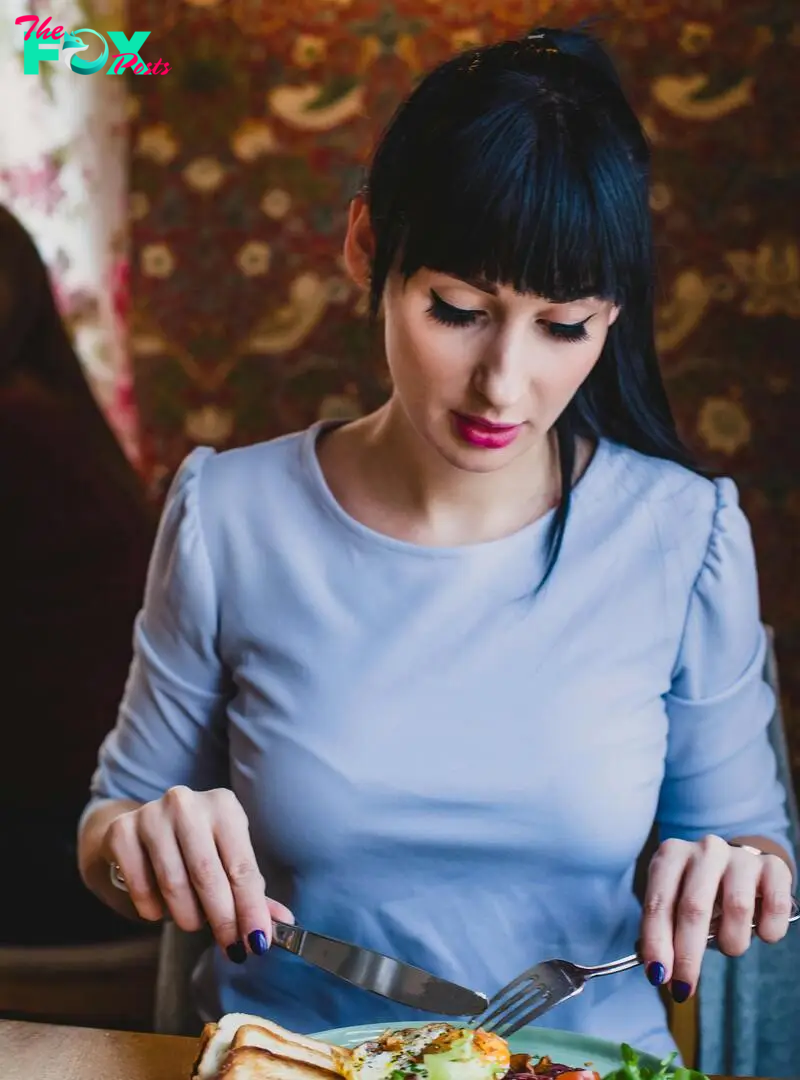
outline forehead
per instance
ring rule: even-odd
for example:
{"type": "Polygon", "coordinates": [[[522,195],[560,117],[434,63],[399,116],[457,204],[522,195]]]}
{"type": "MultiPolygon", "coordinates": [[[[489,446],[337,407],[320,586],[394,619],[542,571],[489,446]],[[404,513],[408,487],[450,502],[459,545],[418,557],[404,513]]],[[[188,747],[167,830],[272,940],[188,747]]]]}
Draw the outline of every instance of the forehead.
{"type": "Polygon", "coordinates": [[[547,297],[532,290],[524,291],[517,290],[512,284],[492,281],[480,274],[462,276],[444,271],[422,268],[408,280],[416,280],[421,287],[434,287],[437,283],[440,287],[459,288],[482,293],[507,303],[526,304],[540,306],[552,306],[579,305],[596,307],[601,304],[611,304],[612,300],[593,294],[564,298],[547,297]]]}

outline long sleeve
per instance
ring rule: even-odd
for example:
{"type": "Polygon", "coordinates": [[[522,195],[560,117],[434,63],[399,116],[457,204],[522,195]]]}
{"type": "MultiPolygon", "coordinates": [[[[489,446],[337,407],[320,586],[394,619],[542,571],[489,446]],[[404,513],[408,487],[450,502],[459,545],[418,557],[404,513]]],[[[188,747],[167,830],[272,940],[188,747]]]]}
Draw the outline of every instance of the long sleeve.
{"type": "Polygon", "coordinates": [[[184,785],[201,790],[227,784],[228,771],[225,735],[226,675],[216,649],[218,606],[211,564],[204,539],[200,505],[203,466],[213,451],[201,447],[188,456],[173,482],[163,514],[149,568],[144,603],[135,623],[133,660],[115,728],[104,741],[92,785],[94,798],[128,798],[144,802],[160,797],[171,786],[184,785]]]}
{"type": "Polygon", "coordinates": [[[776,764],[767,729],[774,712],[774,695],[763,678],[767,636],[760,621],[756,566],[749,525],[739,506],[736,486],[729,480],[716,481],[716,505],[707,550],[691,595],[679,654],[666,704],[669,720],[666,770],[657,814],[661,836],[695,840],[710,832],[729,839],[739,835],[762,835],[789,848],[785,792],[777,776],[776,764]]]}

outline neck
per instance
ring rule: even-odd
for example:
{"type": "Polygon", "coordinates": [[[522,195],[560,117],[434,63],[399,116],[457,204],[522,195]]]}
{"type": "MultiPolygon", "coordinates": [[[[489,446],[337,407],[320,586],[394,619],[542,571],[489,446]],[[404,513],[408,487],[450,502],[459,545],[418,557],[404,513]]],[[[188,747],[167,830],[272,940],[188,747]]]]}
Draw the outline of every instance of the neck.
{"type": "Polygon", "coordinates": [[[396,521],[404,523],[411,539],[428,544],[447,546],[482,542],[510,535],[550,510],[557,503],[560,492],[558,457],[554,439],[548,434],[503,468],[484,473],[464,470],[451,464],[413,429],[397,399],[392,399],[387,405],[362,421],[363,474],[370,489],[380,494],[381,501],[396,521]]]}

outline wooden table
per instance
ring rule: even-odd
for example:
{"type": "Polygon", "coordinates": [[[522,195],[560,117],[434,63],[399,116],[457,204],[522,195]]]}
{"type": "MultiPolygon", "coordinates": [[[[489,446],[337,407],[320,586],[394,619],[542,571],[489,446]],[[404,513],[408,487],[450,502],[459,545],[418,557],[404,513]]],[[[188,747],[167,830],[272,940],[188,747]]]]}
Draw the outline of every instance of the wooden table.
{"type": "Polygon", "coordinates": [[[193,1039],[9,1021],[0,1021],[0,1077],[4,1080],[189,1080],[192,1065],[197,1053],[197,1040],[193,1039]]]}
{"type": "MultiPolygon", "coordinates": [[[[4,1080],[188,1080],[197,1050],[197,1043],[195,1039],[67,1027],[0,1020],[0,1077],[4,1080]]],[[[729,1078],[718,1077],[711,1080],[734,1080],[729,1078]]]]}

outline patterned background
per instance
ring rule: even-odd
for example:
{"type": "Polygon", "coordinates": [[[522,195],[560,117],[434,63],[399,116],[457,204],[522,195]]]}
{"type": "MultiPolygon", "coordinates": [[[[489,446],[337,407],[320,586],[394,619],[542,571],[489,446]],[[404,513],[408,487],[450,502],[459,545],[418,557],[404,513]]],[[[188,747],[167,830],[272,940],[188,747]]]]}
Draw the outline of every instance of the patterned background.
{"type": "Polygon", "coordinates": [[[285,433],[319,417],[368,410],[385,398],[387,385],[379,341],[369,334],[362,302],[343,274],[340,255],[347,208],[373,137],[422,72],[459,48],[519,33],[539,21],[568,25],[585,16],[604,15],[597,28],[612,48],[656,154],[652,198],[661,268],[659,342],[669,389],[683,432],[707,465],[736,477],[756,535],[765,616],[776,628],[795,764],[800,768],[800,543],[798,325],[800,310],[799,188],[800,12],[796,0],[614,0],[565,3],[516,0],[139,0],[131,7],[132,27],[152,30],[142,55],[170,62],[168,75],[131,78],[132,359],[147,466],[157,487],[165,483],[186,451],[197,442],[221,447],[285,433]]]}
{"type": "Polygon", "coordinates": [[[23,74],[23,38],[30,25],[15,26],[17,16],[35,15],[53,27],[92,27],[101,32],[124,25],[126,0],[0,0],[0,195],[0,200],[30,231],[48,267],[59,307],[98,399],[129,457],[139,464],[139,435],[127,346],[128,255],[127,174],[127,91],[123,80],[74,76],[65,62],[73,52],[63,51],[57,62],[42,62],[38,76],[23,74]]]}

